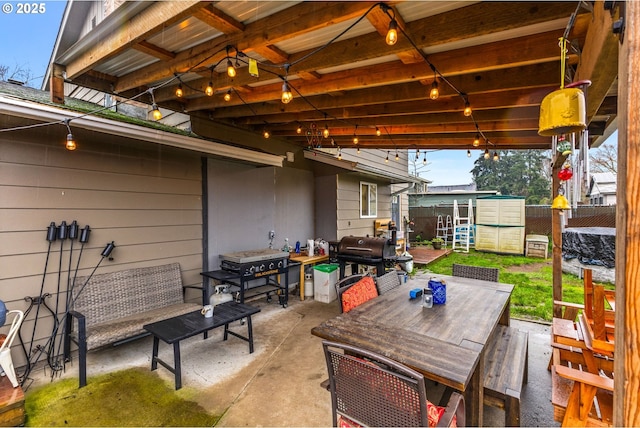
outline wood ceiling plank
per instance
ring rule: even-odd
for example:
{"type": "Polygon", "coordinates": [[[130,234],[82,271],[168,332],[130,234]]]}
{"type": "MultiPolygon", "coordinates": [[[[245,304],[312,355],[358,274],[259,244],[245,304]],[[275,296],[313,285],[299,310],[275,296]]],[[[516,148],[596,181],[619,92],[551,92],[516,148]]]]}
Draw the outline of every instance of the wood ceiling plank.
{"type": "Polygon", "coordinates": [[[166,26],[184,19],[206,4],[195,0],[185,0],[178,2],[155,2],[140,13],[118,27],[110,34],[82,55],[65,65],[68,79],[72,79],[101,63],[116,56],[136,44],[157,33],[166,26]]]}
{"type": "Polygon", "coordinates": [[[183,73],[197,66],[208,66],[225,57],[225,52],[214,53],[228,45],[234,45],[243,52],[250,52],[257,47],[270,45],[343,21],[358,17],[371,6],[371,3],[355,2],[303,2],[280,12],[246,25],[245,29],[241,34],[219,37],[177,53],[174,60],[157,64],[152,64],[136,71],[120,77],[115,89],[118,92],[145,85],[151,82],[158,81],[171,76],[175,73],[183,73]]]}
{"type": "MultiPolygon", "coordinates": [[[[428,113],[432,115],[443,112],[458,112],[460,105],[459,97],[440,97],[435,103],[428,100],[421,102],[409,101],[391,102],[360,107],[327,109],[323,110],[329,119],[345,116],[354,120],[362,118],[373,124],[385,123],[388,117],[399,116],[408,116],[428,113]]],[[[478,110],[523,107],[534,107],[538,109],[543,97],[558,88],[553,84],[548,86],[539,88],[533,92],[529,89],[518,89],[501,92],[481,93],[474,101],[474,110],[478,110]]],[[[274,111],[269,114],[250,115],[247,106],[232,107],[233,111],[226,109],[217,109],[210,114],[213,119],[229,117],[235,117],[237,122],[241,124],[287,123],[313,121],[318,121],[318,111],[312,110],[301,112],[289,112],[285,113],[274,111]]]]}
{"type": "MultiPolygon", "coordinates": [[[[553,63],[547,63],[542,65],[517,67],[505,70],[493,70],[481,75],[471,75],[453,76],[450,80],[455,87],[464,89],[473,102],[471,95],[475,93],[497,91],[527,87],[548,86],[559,73],[559,64],[553,63]]],[[[335,108],[337,104],[342,107],[390,102],[397,100],[424,100],[426,96],[424,86],[418,82],[409,82],[404,84],[379,86],[363,89],[349,91],[342,97],[336,99],[325,95],[314,97],[306,97],[308,102],[295,97],[291,103],[279,106],[282,112],[291,111],[304,108],[309,109],[309,101],[316,109],[335,108]]],[[[262,87],[243,101],[249,104],[265,102],[279,98],[281,88],[276,84],[262,87]]],[[[212,109],[223,105],[221,101],[215,99],[202,97],[188,101],[187,111],[206,109],[212,109]]],[[[325,75],[316,85],[325,85],[325,75]]],[[[304,82],[313,86],[312,82],[304,82]]]]}

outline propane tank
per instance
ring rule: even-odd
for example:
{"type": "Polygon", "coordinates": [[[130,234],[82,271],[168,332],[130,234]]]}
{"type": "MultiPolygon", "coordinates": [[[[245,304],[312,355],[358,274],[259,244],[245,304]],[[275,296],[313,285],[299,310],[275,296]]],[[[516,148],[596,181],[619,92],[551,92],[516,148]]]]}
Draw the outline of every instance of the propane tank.
{"type": "Polygon", "coordinates": [[[314,295],[314,289],[313,274],[311,273],[305,273],[304,288],[304,293],[305,297],[313,297],[314,295]]]}
{"type": "Polygon", "coordinates": [[[224,285],[218,285],[213,289],[215,290],[210,297],[210,305],[215,306],[219,304],[233,300],[233,296],[228,290],[228,286],[224,285]]]}

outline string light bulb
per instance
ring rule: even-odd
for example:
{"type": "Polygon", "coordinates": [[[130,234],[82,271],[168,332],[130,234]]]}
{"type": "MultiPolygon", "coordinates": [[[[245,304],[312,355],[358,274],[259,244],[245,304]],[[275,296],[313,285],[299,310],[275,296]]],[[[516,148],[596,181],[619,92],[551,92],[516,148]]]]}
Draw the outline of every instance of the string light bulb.
{"type": "Polygon", "coordinates": [[[236,76],[236,70],[232,63],[230,59],[227,59],[227,72],[228,76],[232,78],[236,76]]]}
{"type": "Polygon", "coordinates": [[[212,81],[209,81],[208,85],[205,90],[205,94],[208,96],[212,96],[214,92],[213,84],[212,81]]]}
{"type": "Polygon", "coordinates": [[[70,132],[67,136],[65,147],[67,150],[72,151],[76,150],[77,146],[71,133],[70,132]]]}
{"type": "Polygon", "coordinates": [[[180,98],[183,97],[183,91],[182,84],[180,83],[177,88],[175,92],[176,97],[180,98]]]}
{"type": "Polygon", "coordinates": [[[266,128],[263,132],[263,137],[266,139],[270,138],[270,134],[268,130],[266,128]]]}
{"type": "Polygon", "coordinates": [[[299,124],[296,130],[296,133],[299,134],[303,133],[302,132],[302,128],[299,124]]]}
{"type": "Polygon", "coordinates": [[[490,153],[488,149],[489,148],[485,149],[484,154],[484,159],[489,159],[490,155],[490,153]]]}
{"type": "Polygon", "coordinates": [[[381,131],[377,126],[375,132],[376,132],[376,136],[380,137],[381,135],[381,131]]]}
{"type": "Polygon", "coordinates": [[[498,151],[494,151],[493,155],[493,159],[494,161],[498,161],[499,160],[499,156],[497,152],[498,151]]]}
{"type": "Polygon", "coordinates": [[[225,94],[223,98],[224,98],[224,101],[229,102],[231,99],[231,90],[228,90],[225,94]]]}
{"type": "Polygon", "coordinates": [[[385,159],[385,163],[388,163],[389,161],[389,151],[387,151],[387,155],[385,159]]]}
{"type": "Polygon", "coordinates": [[[397,151],[396,150],[395,159],[397,162],[399,159],[399,155],[397,151]]]}
{"type": "Polygon", "coordinates": [[[387,34],[385,39],[387,44],[387,45],[391,46],[396,44],[398,39],[397,23],[395,19],[395,18],[390,21],[387,34]]]}
{"type": "Polygon", "coordinates": [[[293,96],[288,84],[286,80],[283,83],[282,88],[282,92],[281,99],[282,103],[287,104],[293,99],[293,96]]]}
{"type": "Polygon", "coordinates": [[[358,147],[356,152],[359,156],[360,152],[360,147],[358,147]]]}
{"type": "Polygon", "coordinates": [[[426,152],[425,153],[423,159],[423,165],[425,165],[425,167],[427,163],[426,152]]]}
{"type": "Polygon", "coordinates": [[[338,148],[338,157],[337,155],[338,160],[342,160],[341,150],[342,149],[338,148]]]}
{"type": "Polygon", "coordinates": [[[325,128],[323,130],[323,136],[325,139],[330,137],[330,132],[327,124],[325,124],[325,128]]]}
{"type": "Polygon", "coordinates": [[[471,157],[471,152],[468,148],[467,153],[467,157],[471,157]]]}
{"type": "Polygon", "coordinates": [[[434,100],[438,99],[439,95],[439,89],[438,85],[437,78],[434,77],[434,80],[431,86],[431,89],[429,95],[432,100],[434,100]]]}
{"type": "Polygon", "coordinates": [[[64,122],[67,128],[68,132],[66,139],[66,141],[65,148],[70,151],[76,150],[77,146],[75,142],[74,138],[70,129],[69,123],[69,119],[66,119],[64,122]]]}
{"type": "Polygon", "coordinates": [[[359,140],[357,136],[357,131],[358,125],[355,126],[355,127],[353,139],[353,144],[356,145],[359,143],[359,140]]]}
{"type": "Polygon", "coordinates": [[[481,134],[477,133],[474,139],[473,143],[473,147],[478,147],[480,144],[480,135],[481,134]]]}
{"type": "Polygon", "coordinates": [[[468,117],[471,116],[472,112],[472,110],[470,104],[468,100],[465,100],[464,109],[463,114],[464,112],[464,116],[468,117]]]}
{"type": "Polygon", "coordinates": [[[152,106],[152,115],[154,119],[154,120],[158,121],[162,119],[162,114],[159,109],[156,103],[153,103],[152,106]]]}

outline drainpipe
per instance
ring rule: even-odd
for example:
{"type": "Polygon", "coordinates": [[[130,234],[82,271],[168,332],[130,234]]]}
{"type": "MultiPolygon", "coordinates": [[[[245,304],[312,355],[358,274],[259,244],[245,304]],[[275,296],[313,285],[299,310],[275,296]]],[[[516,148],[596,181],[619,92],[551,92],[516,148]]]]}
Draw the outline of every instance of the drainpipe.
{"type": "Polygon", "coordinates": [[[416,183],[414,182],[409,186],[400,190],[396,191],[392,193],[391,194],[392,198],[394,196],[400,195],[398,194],[403,193],[414,188],[415,188],[416,183]]]}

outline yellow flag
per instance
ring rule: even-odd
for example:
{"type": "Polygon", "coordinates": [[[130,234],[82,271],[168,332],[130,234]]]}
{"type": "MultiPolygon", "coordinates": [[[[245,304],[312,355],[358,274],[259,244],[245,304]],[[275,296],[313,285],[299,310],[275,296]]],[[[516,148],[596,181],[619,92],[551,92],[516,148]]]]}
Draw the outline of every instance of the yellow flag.
{"type": "Polygon", "coordinates": [[[254,77],[259,77],[259,73],[257,63],[258,62],[254,59],[249,59],[249,74],[254,77]]]}

